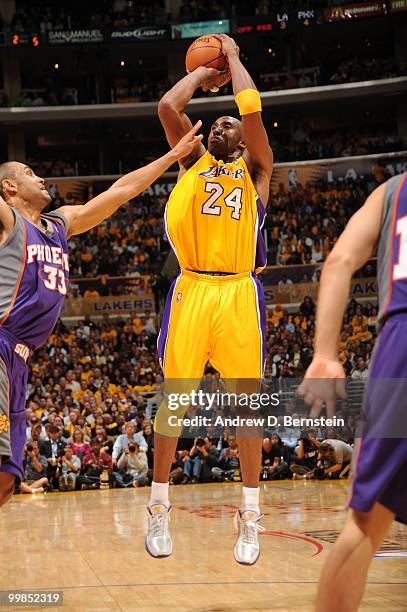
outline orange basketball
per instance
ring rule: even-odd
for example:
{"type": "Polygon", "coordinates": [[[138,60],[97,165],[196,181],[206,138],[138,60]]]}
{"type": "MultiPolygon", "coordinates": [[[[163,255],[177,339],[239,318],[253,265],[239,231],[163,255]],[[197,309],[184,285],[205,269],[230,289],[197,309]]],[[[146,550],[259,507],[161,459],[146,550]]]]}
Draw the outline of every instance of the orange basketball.
{"type": "Polygon", "coordinates": [[[219,70],[223,70],[226,65],[226,59],[222,52],[222,45],[219,39],[212,35],[203,35],[195,40],[188,49],[185,62],[187,71],[191,72],[200,66],[204,66],[208,68],[213,68],[219,70]]]}

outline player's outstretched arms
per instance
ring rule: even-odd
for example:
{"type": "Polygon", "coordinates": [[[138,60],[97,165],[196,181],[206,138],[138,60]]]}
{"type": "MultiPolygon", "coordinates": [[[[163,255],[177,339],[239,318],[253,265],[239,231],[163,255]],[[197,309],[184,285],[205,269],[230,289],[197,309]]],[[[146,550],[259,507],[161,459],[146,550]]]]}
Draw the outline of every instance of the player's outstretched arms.
{"type": "Polygon", "coordinates": [[[338,359],[339,338],[344,314],[349,295],[350,284],[353,274],[372,256],[379,237],[386,183],[376,188],[363,205],[351,218],[323,266],[320,282],[318,297],[314,354],[313,360],[306,372],[304,380],[298,390],[299,394],[303,395],[307,404],[313,407],[312,417],[318,415],[324,401],[334,400],[336,393],[341,397],[346,397],[344,383],[345,373],[338,359]]]}
{"type": "Polygon", "coordinates": [[[95,197],[83,206],[64,206],[57,210],[68,222],[67,234],[70,236],[82,233],[94,227],[112,215],[121,206],[137,196],[151,185],[165,171],[174,163],[189,154],[201,141],[204,136],[196,134],[203,123],[199,120],[195,125],[168,153],[151,163],[130,173],[123,176],[114,183],[109,189],[95,197]]]}
{"type": "Polygon", "coordinates": [[[14,227],[15,221],[13,213],[10,208],[0,195],[0,245],[4,243],[7,239],[14,227]]]}
{"type": "Polygon", "coordinates": [[[250,75],[241,62],[239,56],[239,48],[233,39],[223,33],[215,36],[222,41],[222,51],[227,59],[232,79],[233,91],[242,119],[245,143],[248,155],[247,162],[258,193],[264,205],[267,205],[269,194],[269,185],[273,167],[273,154],[268,140],[268,136],[262,121],[260,98],[256,87],[250,75]]]}
{"type": "MultiPolygon", "coordinates": [[[[218,70],[203,67],[199,67],[184,77],[173,86],[161,99],[158,106],[158,112],[159,118],[163,126],[168,141],[171,147],[175,146],[184,135],[191,129],[192,125],[191,121],[184,110],[191,99],[196,90],[201,87],[206,91],[212,87],[222,74],[218,70]]],[[[200,142],[186,159],[181,160],[182,165],[186,167],[190,166],[205,153],[205,146],[200,142]]]]}

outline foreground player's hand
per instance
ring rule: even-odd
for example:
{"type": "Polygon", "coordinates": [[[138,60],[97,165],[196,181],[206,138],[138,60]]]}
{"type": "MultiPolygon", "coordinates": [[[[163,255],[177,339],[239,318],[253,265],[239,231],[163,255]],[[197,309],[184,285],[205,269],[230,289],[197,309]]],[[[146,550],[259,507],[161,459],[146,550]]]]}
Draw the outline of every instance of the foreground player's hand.
{"type": "Polygon", "coordinates": [[[197,145],[202,141],[203,135],[201,134],[197,135],[197,131],[202,127],[202,122],[200,119],[193,127],[177,144],[173,149],[173,153],[175,154],[177,160],[182,159],[188,156],[197,145]]]}
{"type": "Polygon", "coordinates": [[[347,395],[345,385],[345,372],[339,361],[329,359],[319,355],[315,355],[313,360],[307,370],[303,381],[297,391],[297,394],[303,397],[305,403],[311,407],[310,417],[314,418],[320,415],[323,404],[327,403],[327,413],[329,417],[333,416],[335,412],[335,402],[337,394],[342,399],[346,399],[347,395]]]}
{"type": "Polygon", "coordinates": [[[239,55],[240,51],[239,47],[236,43],[232,38],[225,34],[217,34],[216,37],[221,41],[222,45],[222,51],[223,55],[227,58],[233,55],[239,55]]]}

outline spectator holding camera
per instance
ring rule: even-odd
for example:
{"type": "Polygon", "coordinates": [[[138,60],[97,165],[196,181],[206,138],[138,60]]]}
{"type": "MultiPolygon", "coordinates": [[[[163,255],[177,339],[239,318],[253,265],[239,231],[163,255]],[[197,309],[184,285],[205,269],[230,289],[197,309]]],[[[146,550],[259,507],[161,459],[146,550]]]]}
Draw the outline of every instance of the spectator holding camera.
{"type": "Polygon", "coordinates": [[[110,480],[110,476],[113,468],[112,457],[101,449],[101,444],[97,438],[92,438],[90,445],[90,451],[84,458],[82,462],[82,467],[81,474],[77,477],[76,484],[76,489],[80,490],[84,488],[100,488],[102,472],[107,472],[110,480]]]}
{"type": "Polygon", "coordinates": [[[118,469],[114,474],[118,486],[125,488],[132,486],[136,487],[140,486],[144,486],[148,484],[148,465],[146,453],[141,451],[137,443],[133,442],[130,442],[128,447],[124,451],[120,457],[117,464],[118,469]]]}
{"type": "Polygon", "coordinates": [[[216,480],[224,481],[226,477],[229,480],[240,480],[240,464],[238,443],[235,436],[229,435],[227,441],[229,446],[222,450],[218,461],[218,465],[212,468],[212,477],[216,480]]]}
{"type": "Polygon", "coordinates": [[[183,470],[183,479],[181,484],[188,484],[186,483],[196,484],[200,480],[202,475],[204,480],[209,480],[209,475],[212,471],[212,468],[216,467],[218,458],[218,452],[213,442],[212,438],[206,437],[205,439],[201,438],[195,438],[194,443],[184,463],[183,470]]]}
{"type": "Polygon", "coordinates": [[[219,451],[216,444],[217,441],[214,437],[206,436],[204,440],[206,445],[204,447],[207,454],[203,459],[201,475],[201,482],[210,482],[212,479],[212,468],[217,466],[219,457],[219,451]]]}
{"type": "Polygon", "coordinates": [[[58,480],[60,491],[71,491],[75,489],[76,481],[81,468],[81,461],[79,457],[74,454],[71,445],[64,448],[64,454],[59,458],[56,473],[56,477],[58,480]]]}
{"type": "Polygon", "coordinates": [[[272,444],[271,438],[264,438],[262,446],[262,464],[261,468],[262,480],[266,480],[273,479],[276,473],[278,467],[281,461],[281,452],[280,447],[276,444],[272,444]]]}
{"type": "Polygon", "coordinates": [[[335,439],[327,439],[320,444],[318,455],[318,463],[314,474],[315,478],[322,479],[328,478],[331,479],[337,479],[346,477],[350,469],[353,454],[353,450],[351,446],[341,440],[335,439]]]}
{"type": "Polygon", "coordinates": [[[25,457],[24,482],[20,482],[20,491],[23,493],[30,493],[32,494],[44,492],[44,488],[48,483],[48,478],[46,477],[48,465],[46,457],[40,454],[39,446],[37,441],[27,444],[25,451],[25,457]]]}
{"type": "MultiPolygon", "coordinates": [[[[48,440],[43,440],[40,447],[41,453],[48,459],[46,460],[56,459],[61,453],[64,449],[67,443],[62,439],[62,435],[61,431],[58,427],[54,425],[50,425],[47,429],[48,429],[48,440]]],[[[52,464],[54,462],[50,461],[48,462],[52,464]]]]}
{"type": "Polygon", "coordinates": [[[313,430],[305,430],[301,432],[296,451],[297,457],[295,458],[295,462],[290,468],[294,479],[305,477],[309,472],[313,472],[317,464],[318,456],[318,450],[321,443],[315,438],[315,434],[313,430]]]}
{"type": "Polygon", "coordinates": [[[208,455],[208,454],[205,448],[205,443],[204,439],[199,437],[194,439],[194,443],[189,452],[189,456],[185,460],[183,468],[183,479],[181,484],[189,484],[187,483],[195,484],[199,482],[202,466],[202,461],[204,457],[208,455]]]}
{"type": "Polygon", "coordinates": [[[176,450],[174,458],[170,469],[169,480],[170,485],[180,484],[183,478],[183,467],[186,460],[189,456],[188,451],[184,450],[176,450]]]}
{"type": "Polygon", "coordinates": [[[128,422],[125,427],[125,433],[118,436],[114,444],[112,453],[113,465],[115,466],[119,458],[126,448],[128,448],[130,443],[132,442],[137,444],[140,451],[147,452],[147,444],[145,440],[143,434],[135,432],[135,426],[132,422],[128,422]]]}

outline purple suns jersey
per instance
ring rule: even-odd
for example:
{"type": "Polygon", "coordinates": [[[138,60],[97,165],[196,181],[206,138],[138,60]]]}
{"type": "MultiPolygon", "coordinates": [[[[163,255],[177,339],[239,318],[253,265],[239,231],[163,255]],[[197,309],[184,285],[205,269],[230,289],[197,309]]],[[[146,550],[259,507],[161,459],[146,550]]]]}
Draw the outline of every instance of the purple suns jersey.
{"type": "Polygon", "coordinates": [[[386,185],[378,251],[378,289],[380,309],[379,320],[383,321],[388,316],[401,312],[407,312],[407,172],[400,175],[395,176],[388,180],[386,185]]]}
{"type": "Polygon", "coordinates": [[[15,227],[4,244],[0,246],[0,329],[11,334],[15,338],[26,345],[32,350],[46,342],[60,315],[67,290],[69,268],[68,263],[68,249],[64,218],[54,213],[40,216],[44,226],[43,230],[22,217],[16,210],[12,208],[15,218],[15,227]]]}

